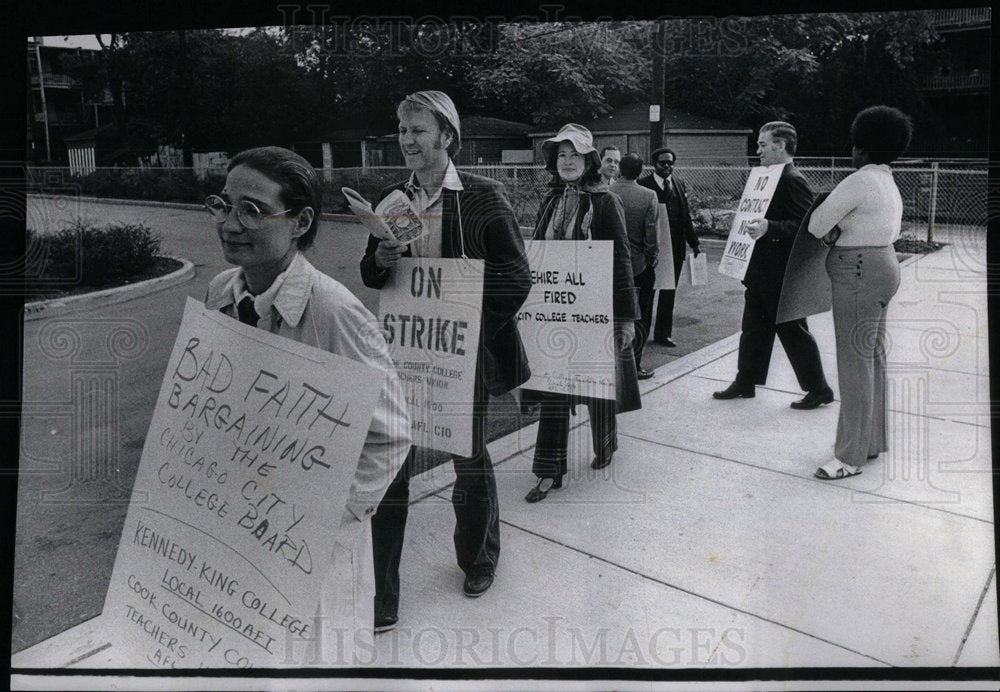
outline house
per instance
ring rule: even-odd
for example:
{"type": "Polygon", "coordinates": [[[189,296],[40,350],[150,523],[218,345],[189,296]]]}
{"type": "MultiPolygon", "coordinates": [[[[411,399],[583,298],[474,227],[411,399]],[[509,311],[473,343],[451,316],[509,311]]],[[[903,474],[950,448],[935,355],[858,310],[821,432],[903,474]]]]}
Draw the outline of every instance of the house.
{"type": "MultiPolygon", "coordinates": [[[[663,144],[676,152],[680,168],[686,165],[746,164],[748,151],[748,138],[754,134],[753,130],[710,118],[669,108],[661,108],[661,121],[664,129],[663,144]]],[[[595,119],[583,119],[578,122],[593,133],[595,146],[599,151],[606,146],[617,146],[623,154],[629,152],[637,153],[648,164],[650,151],[649,104],[637,103],[616,108],[611,114],[595,119]]],[[[542,142],[556,134],[557,128],[529,132],[535,154],[534,161],[544,163],[541,148],[542,142]]]]}
{"type": "MultiPolygon", "coordinates": [[[[531,148],[528,133],[530,125],[524,123],[487,116],[471,115],[461,118],[461,133],[462,147],[455,161],[456,165],[498,164],[503,162],[503,151],[527,150],[531,148]]],[[[368,155],[366,166],[404,166],[404,160],[399,147],[397,134],[379,136],[367,149],[368,155]]]]}
{"type": "Polygon", "coordinates": [[[67,153],[71,175],[76,176],[86,175],[94,172],[97,167],[105,167],[112,166],[120,162],[115,159],[122,149],[122,142],[117,124],[113,122],[97,128],[93,128],[76,134],[67,136],[63,138],[67,153]]]}
{"type": "Polygon", "coordinates": [[[934,25],[942,40],[939,47],[941,58],[935,70],[923,78],[920,88],[929,106],[942,122],[951,139],[941,145],[951,155],[987,157],[989,145],[987,138],[989,126],[991,62],[991,7],[978,8],[934,10],[934,25]]]}
{"type": "Polygon", "coordinates": [[[65,73],[63,64],[67,57],[75,55],[86,49],[75,47],[48,46],[41,39],[29,38],[27,42],[29,85],[27,139],[29,159],[33,161],[66,162],[69,154],[64,138],[99,127],[112,121],[112,106],[107,93],[89,101],[84,95],[80,84],[65,73]]]}
{"type": "MultiPolygon", "coordinates": [[[[387,121],[357,125],[329,132],[315,140],[295,143],[294,150],[319,168],[405,166],[399,147],[395,119],[387,121]]],[[[462,148],[455,161],[456,165],[498,164],[504,161],[504,152],[529,151],[531,147],[528,124],[486,116],[472,115],[461,118],[462,148]]]]}

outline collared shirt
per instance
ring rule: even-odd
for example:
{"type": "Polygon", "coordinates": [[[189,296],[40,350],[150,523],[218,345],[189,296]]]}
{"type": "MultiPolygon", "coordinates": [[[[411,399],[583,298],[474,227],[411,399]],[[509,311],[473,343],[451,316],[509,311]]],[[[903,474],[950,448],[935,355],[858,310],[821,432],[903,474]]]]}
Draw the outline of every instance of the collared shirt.
{"type": "Polygon", "coordinates": [[[652,175],[654,180],[658,187],[662,190],[666,190],[666,180],[654,171],[652,175]]]}
{"type": "Polygon", "coordinates": [[[442,189],[447,189],[458,192],[464,189],[453,162],[449,160],[441,185],[432,196],[428,196],[426,190],[421,186],[414,171],[406,185],[406,190],[418,215],[428,228],[427,234],[410,244],[410,249],[413,256],[434,257],[442,257],[442,189]]]}
{"type": "Polygon", "coordinates": [[[249,292],[242,268],[234,278],[233,289],[235,303],[239,305],[246,297],[250,297],[254,302],[254,309],[259,317],[270,313],[271,308],[288,272],[288,267],[275,278],[270,287],[262,293],[256,296],[249,292]]]}

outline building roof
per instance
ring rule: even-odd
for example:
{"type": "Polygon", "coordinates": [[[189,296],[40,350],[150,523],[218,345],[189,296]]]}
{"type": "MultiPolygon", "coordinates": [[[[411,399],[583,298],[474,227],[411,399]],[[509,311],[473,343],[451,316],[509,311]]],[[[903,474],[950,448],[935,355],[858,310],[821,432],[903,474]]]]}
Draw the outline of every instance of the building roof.
{"type": "Polygon", "coordinates": [[[97,139],[113,139],[119,137],[118,124],[113,122],[108,124],[64,137],[63,139],[66,144],[93,142],[97,139]]]}
{"type": "MultiPolygon", "coordinates": [[[[649,105],[645,103],[635,103],[616,108],[611,114],[595,119],[578,121],[595,135],[650,132],[649,105]]],[[[711,133],[718,132],[753,133],[752,129],[704,116],[689,113],[671,108],[661,108],[661,118],[666,132],[685,131],[711,133]]],[[[530,137],[546,137],[554,135],[558,128],[540,129],[529,133],[530,137]]]]}
{"type": "MultiPolygon", "coordinates": [[[[531,126],[525,123],[486,116],[473,115],[460,118],[461,126],[461,136],[464,141],[476,139],[516,139],[527,138],[531,126]]],[[[382,141],[396,138],[396,133],[379,136],[378,139],[382,141]]]]}

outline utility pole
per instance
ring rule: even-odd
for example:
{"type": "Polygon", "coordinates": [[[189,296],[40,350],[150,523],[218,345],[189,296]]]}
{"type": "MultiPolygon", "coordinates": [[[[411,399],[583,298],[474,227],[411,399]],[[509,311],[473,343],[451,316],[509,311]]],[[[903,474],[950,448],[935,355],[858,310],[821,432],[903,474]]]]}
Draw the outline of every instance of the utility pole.
{"type": "Polygon", "coordinates": [[[663,146],[663,124],[662,111],[664,103],[665,61],[666,31],[666,22],[662,20],[657,23],[656,33],[653,44],[653,61],[652,94],[650,109],[650,152],[663,146]]]}
{"type": "Polygon", "coordinates": [[[40,56],[40,46],[42,41],[42,37],[35,37],[35,55],[37,64],[39,85],[40,89],[41,108],[43,116],[46,146],[46,161],[51,163],[51,153],[48,115],[42,64],[40,56]]]}

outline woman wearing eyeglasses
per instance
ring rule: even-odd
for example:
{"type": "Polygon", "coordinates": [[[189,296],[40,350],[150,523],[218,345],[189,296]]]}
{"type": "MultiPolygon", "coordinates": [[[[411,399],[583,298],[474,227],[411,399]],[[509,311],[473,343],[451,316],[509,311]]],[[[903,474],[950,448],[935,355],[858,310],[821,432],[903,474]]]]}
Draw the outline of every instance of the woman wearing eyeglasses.
{"type": "MultiPolygon", "coordinates": [[[[328,553],[335,557],[320,606],[324,622],[337,629],[372,630],[374,590],[371,537],[368,522],[392,478],[402,464],[410,447],[408,410],[383,337],[372,314],[345,286],[314,268],[301,253],[315,240],[322,199],[320,180],[311,165],[296,153],[275,146],[246,150],[232,158],[222,195],[208,197],[204,205],[215,222],[225,259],[238,266],[220,273],[210,283],[205,305],[264,330],[383,370],[386,375],[357,467],[349,499],[328,553]]],[[[357,640],[353,635],[337,639],[350,646],[357,640]]]]}
{"type": "Polygon", "coordinates": [[[534,240],[565,240],[570,241],[613,240],[613,305],[615,356],[616,401],[559,394],[529,391],[524,392],[523,401],[539,401],[539,422],[532,470],[538,481],[525,498],[530,504],[544,499],[550,490],[561,488],[566,471],[570,408],[583,403],[588,407],[595,455],[590,467],[600,469],[609,465],[617,448],[616,413],[635,410],[641,407],[636,368],[632,347],[635,320],[639,318],[639,309],[634,286],[624,211],[620,197],[609,191],[600,174],[601,162],[590,131],[573,123],[564,126],[556,136],[545,141],[542,146],[547,170],[554,174],[548,194],[542,202],[534,234],[534,240]]]}

